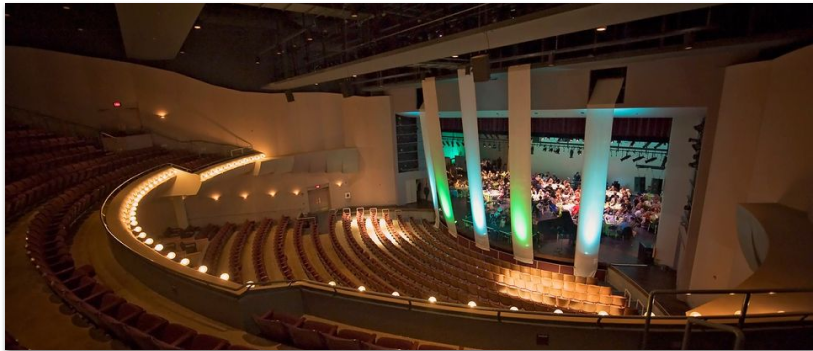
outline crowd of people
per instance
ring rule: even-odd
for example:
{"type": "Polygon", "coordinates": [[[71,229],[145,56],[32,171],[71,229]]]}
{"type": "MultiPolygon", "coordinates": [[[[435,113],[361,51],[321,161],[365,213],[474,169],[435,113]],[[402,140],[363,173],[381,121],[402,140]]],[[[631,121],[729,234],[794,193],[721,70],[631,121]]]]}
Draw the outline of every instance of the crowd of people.
{"type": "MultiPolygon", "coordinates": [[[[625,232],[628,228],[633,229],[637,227],[651,228],[657,224],[661,208],[660,195],[648,193],[633,194],[632,190],[616,181],[609,185],[606,191],[604,216],[605,226],[614,228],[619,232],[625,232]]],[[[560,178],[547,172],[534,174],[530,180],[533,217],[533,223],[558,217],[567,211],[577,224],[581,197],[581,176],[578,172],[570,178],[560,178]]],[[[494,161],[486,160],[481,163],[484,196],[488,223],[490,227],[505,229],[510,226],[510,173],[503,168],[500,160],[494,161]]],[[[465,171],[459,168],[453,168],[447,173],[453,197],[468,197],[468,183],[465,171]]]]}

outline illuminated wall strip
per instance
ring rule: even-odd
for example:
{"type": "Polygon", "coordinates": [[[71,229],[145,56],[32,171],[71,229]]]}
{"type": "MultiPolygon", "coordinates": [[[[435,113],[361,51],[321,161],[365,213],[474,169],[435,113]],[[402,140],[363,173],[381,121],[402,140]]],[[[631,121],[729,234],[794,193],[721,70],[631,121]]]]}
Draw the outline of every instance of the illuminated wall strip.
{"type": "Polygon", "coordinates": [[[513,249],[514,258],[520,262],[533,263],[534,259],[532,240],[533,231],[531,205],[531,94],[530,65],[509,66],[508,75],[509,137],[508,166],[511,175],[510,190],[510,211],[513,249]]]}
{"type": "Polygon", "coordinates": [[[426,78],[422,83],[423,88],[425,112],[422,116],[421,121],[421,128],[425,130],[424,146],[429,148],[431,160],[439,206],[443,211],[443,215],[450,233],[455,236],[457,235],[455,221],[446,172],[445,161],[441,141],[441,134],[439,118],[439,114],[435,78],[426,78]]]}
{"type": "Polygon", "coordinates": [[[473,224],[475,235],[475,243],[478,248],[489,251],[489,241],[487,229],[480,162],[478,123],[475,86],[472,74],[466,75],[464,69],[458,69],[458,78],[460,99],[466,158],[467,173],[473,224]]]}
{"type": "Polygon", "coordinates": [[[602,109],[588,109],[586,116],[584,159],[581,184],[581,197],[578,224],[576,249],[574,265],[574,274],[577,276],[594,277],[598,266],[598,256],[603,222],[603,214],[605,201],[613,118],[613,109],[609,108],[602,109]]]}
{"type": "Polygon", "coordinates": [[[227,163],[214,166],[200,173],[201,181],[206,181],[216,176],[228,171],[245,165],[254,162],[260,161],[266,158],[265,154],[256,154],[231,161],[227,163]]]}
{"type": "MultiPolygon", "coordinates": [[[[427,135],[426,128],[420,127],[421,131],[425,160],[433,205],[434,210],[435,214],[435,226],[437,227],[439,224],[439,209],[436,186],[436,182],[434,177],[433,166],[431,158],[430,146],[428,144],[429,137],[427,135]]],[[[423,109],[419,115],[420,121],[425,121],[423,109]]]]}

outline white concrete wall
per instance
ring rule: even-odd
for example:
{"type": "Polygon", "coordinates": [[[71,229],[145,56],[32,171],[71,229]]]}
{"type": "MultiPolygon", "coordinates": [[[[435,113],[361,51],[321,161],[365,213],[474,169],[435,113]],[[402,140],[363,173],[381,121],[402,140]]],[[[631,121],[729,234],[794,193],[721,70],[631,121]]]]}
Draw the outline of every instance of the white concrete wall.
{"type": "MultiPolygon", "coordinates": [[[[708,180],[708,185],[689,288],[727,288],[737,286],[752,273],[741,250],[736,231],[736,205],[740,203],[775,202],[803,211],[811,207],[813,173],[813,162],[809,162],[813,144],[810,134],[813,129],[813,111],[809,107],[809,100],[813,93],[809,83],[813,78],[813,70],[809,63],[813,61],[813,45],[774,60],[733,66],[726,70],[708,180]]],[[[707,301],[707,297],[693,296],[689,301],[694,305],[707,301]]]]}

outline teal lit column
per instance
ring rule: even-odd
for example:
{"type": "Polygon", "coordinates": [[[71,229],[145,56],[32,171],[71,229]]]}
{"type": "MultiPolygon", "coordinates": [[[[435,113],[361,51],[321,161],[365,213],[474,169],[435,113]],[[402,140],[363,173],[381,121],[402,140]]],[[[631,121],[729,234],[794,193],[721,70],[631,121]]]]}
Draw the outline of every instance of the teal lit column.
{"type": "Polygon", "coordinates": [[[465,73],[465,69],[458,69],[458,75],[459,89],[466,158],[468,184],[470,195],[470,199],[475,242],[476,246],[483,250],[489,250],[489,241],[487,228],[480,161],[478,122],[476,101],[475,86],[473,75],[465,73]]]}
{"type": "MultiPolygon", "coordinates": [[[[426,167],[433,205],[435,216],[435,226],[438,227],[439,223],[439,211],[438,200],[432,161],[431,156],[430,148],[428,144],[429,139],[426,132],[426,127],[420,126],[426,167]]],[[[422,124],[425,119],[424,117],[425,111],[421,108],[419,121],[422,124]]]]}
{"type": "Polygon", "coordinates": [[[574,272],[575,276],[591,277],[595,276],[598,266],[600,241],[604,220],[603,214],[605,201],[614,112],[614,108],[623,82],[623,77],[597,80],[587,106],[583,158],[583,166],[581,176],[581,196],[578,223],[576,248],[574,264],[574,272]]]}
{"type": "Polygon", "coordinates": [[[594,277],[598,266],[598,255],[603,224],[603,216],[605,201],[613,118],[613,109],[609,108],[603,109],[588,109],[586,116],[585,138],[583,155],[584,159],[581,184],[581,196],[579,212],[574,270],[575,276],[594,277]]]}
{"type": "Polygon", "coordinates": [[[533,233],[531,205],[531,94],[530,65],[523,65],[508,67],[508,104],[509,134],[508,167],[510,175],[510,213],[514,259],[526,263],[534,263],[532,240],[533,233]]]}
{"type": "Polygon", "coordinates": [[[457,234],[449,187],[446,172],[445,159],[443,154],[436,85],[434,77],[430,77],[425,79],[422,83],[424,99],[424,112],[421,116],[421,127],[425,136],[424,141],[424,147],[429,149],[430,158],[426,161],[432,163],[431,173],[434,174],[435,187],[439,208],[443,210],[443,215],[450,233],[455,237],[457,234]]]}

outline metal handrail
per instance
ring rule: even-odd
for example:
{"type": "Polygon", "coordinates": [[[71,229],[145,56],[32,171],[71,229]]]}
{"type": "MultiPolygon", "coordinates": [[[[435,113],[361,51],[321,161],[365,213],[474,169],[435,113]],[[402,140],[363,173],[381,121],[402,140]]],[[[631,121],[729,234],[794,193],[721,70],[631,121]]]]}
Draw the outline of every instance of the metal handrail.
{"type": "MultiPolygon", "coordinates": [[[[537,316],[578,318],[586,321],[593,320],[592,326],[604,329],[614,328],[606,324],[602,324],[602,320],[640,320],[642,316],[609,316],[576,314],[568,313],[558,314],[551,312],[512,310],[479,306],[472,308],[464,304],[452,303],[438,301],[432,304],[427,300],[406,296],[395,296],[385,293],[371,291],[359,292],[356,288],[331,285],[321,282],[304,279],[274,281],[266,283],[255,283],[241,284],[237,287],[214,283],[193,275],[178,272],[148,258],[149,262],[163,271],[173,275],[180,275],[202,284],[218,288],[229,292],[237,296],[241,296],[251,291],[266,288],[270,289],[294,287],[300,283],[332,291],[336,294],[346,294],[352,292],[356,298],[360,293],[366,295],[394,301],[406,302],[410,309],[419,308],[431,308],[431,305],[456,308],[457,312],[482,314],[483,312],[492,314],[501,323],[508,313],[512,317],[520,316],[518,318],[537,316]]],[[[129,246],[123,243],[117,236],[113,235],[107,223],[105,212],[111,200],[122,188],[148,173],[167,167],[175,167],[182,170],[191,171],[185,167],[171,163],[167,163],[153,167],[129,178],[113,190],[105,199],[101,207],[100,213],[103,225],[108,234],[112,236],[122,245],[132,250],[129,246]]],[[[737,293],[801,292],[813,292],[813,289],[756,289],[754,290],[692,290],[670,291],[653,291],[650,295],[648,312],[651,307],[655,295],[667,293],[701,293],[712,294],[737,293]]],[[[813,312],[801,313],[762,314],[750,317],[753,319],[775,317],[801,317],[799,321],[805,321],[813,312]]],[[[651,315],[647,313],[644,326],[644,337],[646,338],[651,322],[651,315]]],[[[685,316],[658,317],[659,320],[677,321],[689,318],[685,316]]],[[[719,319],[723,320],[731,319],[731,316],[711,316],[703,318],[709,320],[719,319]]],[[[744,319],[746,310],[744,308],[742,318],[744,319]]],[[[335,213],[342,211],[336,208],[335,213]]]]}
{"type": "MultiPolygon", "coordinates": [[[[657,295],[674,294],[685,294],[689,295],[693,294],[716,295],[727,295],[746,294],[738,318],[738,328],[743,329],[746,318],[748,307],[750,300],[752,294],[766,294],[789,293],[808,293],[813,292],[813,288],[778,288],[774,289],[766,288],[758,289],[727,289],[717,290],[709,289],[687,290],[654,290],[649,293],[646,308],[644,314],[645,320],[643,337],[642,335],[641,349],[646,349],[648,344],[648,337],[652,316],[651,311],[657,295]]],[[[806,319],[809,314],[804,312],[802,320],[806,319]]],[[[777,313],[778,316],[787,315],[777,313]]]]}
{"type": "Polygon", "coordinates": [[[688,347],[692,330],[692,326],[695,324],[710,328],[732,333],[734,334],[735,338],[733,350],[738,350],[742,349],[745,337],[743,331],[739,328],[723,324],[713,323],[694,317],[689,317],[687,320],[681,350],[688,350],[688,347]]]}

